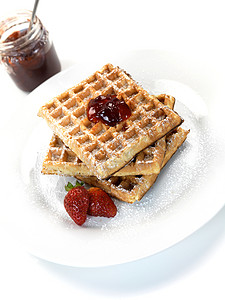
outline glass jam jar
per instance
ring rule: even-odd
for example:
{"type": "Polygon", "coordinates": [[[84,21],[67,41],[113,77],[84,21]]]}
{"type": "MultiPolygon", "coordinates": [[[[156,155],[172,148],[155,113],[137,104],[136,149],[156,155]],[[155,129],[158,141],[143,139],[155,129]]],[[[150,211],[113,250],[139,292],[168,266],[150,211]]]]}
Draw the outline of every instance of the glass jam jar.
{"type": "Polygon", "coordinates": [[[0,22],[0,58],[1,62],[5,67],[10,76],[21,90],[29,92],[31,91],[43,82],[61,70],[61,66],[53,44],[49,36],[48,32],[36,16],[32,27],[29,31],[29,23],[31,18],[32,12],[23,10],[24,11],[18,11],[4,20],[0,22]]]}

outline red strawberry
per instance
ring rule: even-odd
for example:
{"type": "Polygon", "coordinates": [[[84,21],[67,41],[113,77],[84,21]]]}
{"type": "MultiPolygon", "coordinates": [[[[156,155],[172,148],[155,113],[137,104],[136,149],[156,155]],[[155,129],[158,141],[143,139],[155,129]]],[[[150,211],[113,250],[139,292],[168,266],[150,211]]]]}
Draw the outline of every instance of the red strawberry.
{"type": "Polygon", "coordinates": [[[64,200],[64,206],[67,212],[76,224],[81,226],[85,221],[87,216],[87,213],[89,205],[89,199],[90,199],[88,191],[82,186],[77,182],[76,186],[75,187],[70,183],[65,187],[68,192],[65,197],[64,200]]]}
{"type": "Polygon", "coordinates": [[[108,194],[102,190],[103,189],[92,187],[94,188],[90,188],[88,191],[90,198],[90,202],[88,210],[88,214],[93,216],[108,217],[108,218],[113,217],[115,216],[117,212],[117,208],[112,200],[108,194]]]}

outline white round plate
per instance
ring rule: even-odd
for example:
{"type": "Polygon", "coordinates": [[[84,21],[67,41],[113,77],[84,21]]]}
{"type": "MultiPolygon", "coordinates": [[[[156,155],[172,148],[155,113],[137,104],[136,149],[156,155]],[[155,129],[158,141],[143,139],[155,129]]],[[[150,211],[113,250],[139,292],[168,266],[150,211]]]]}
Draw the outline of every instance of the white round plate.
{"type": "Polygon", "coordinates": [[[7,165],[7,184],[14,187],[8,195],[4,218],[8,220],[8,227],[24,244],[33,255],[50,261],[71,266],[90,267],[113,265],[136,260],[159,252],[177,243],[198,229],[215,215],[224,206],[225,130],[222,102],[223,98],[224,68],[216,57],[154,50],[142,50],[113,56],[110,61],[81,62],[58,74],[40,86],[27,97],[24,104],[11,121],[6,130],[8,145],[4,160],[7,165]],[[50,138],[52,134],[45,121],[37,117],[38,108],[47,101],[88,76],[108,62],[123,68],[138,82],[152,94],[168,93],[176,97],[175,109],[184,119],[183,128],[190,129],[188,138],[162,171],[154,185],[140,202],[132,205],[115,200],[118,210],[117,216],[113,219],[89,217],[82,227],[77,226],[64,211],[63,200],[65,195],[64,186],[68,181],[75,182],[74,178],[41,175],[41,165],[50,138]]]}

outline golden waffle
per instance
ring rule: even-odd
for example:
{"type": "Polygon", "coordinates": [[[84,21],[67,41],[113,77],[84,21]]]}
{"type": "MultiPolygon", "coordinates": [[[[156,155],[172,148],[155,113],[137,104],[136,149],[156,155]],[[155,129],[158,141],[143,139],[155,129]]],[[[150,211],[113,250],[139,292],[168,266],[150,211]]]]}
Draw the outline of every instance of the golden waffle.
{"type": "Polygon", "coordinates": [[[88,167],[98,178],[105,178],[119,170],[125,165],[138,153],[156,141],[177,126],[182,122],[181,118],[174,112],[158,100],[155,96],[151,96],[142,88],[128,75],[118,67],[113,67],[110,63],[79,84],[69,89],[40,108],[38,115],[44,118],[53,131],[88,167]],[[116,94],[117,98],[126,102],[130,108],[132,113],[130,118],[114,127],[106,126],[100,122],[94,124],[89,121],[86,114],[86,110],[89,100],[100,95],[107,95],[110,94],[116,94]]]}
{"type": "Polygon", "coordinates": [[[191,131],[189,130],[185,130],[180,127],[179,127],[175,129],[170,133],[166,135],[166,150],[163,162],[161,167],[162,169],[165,165],[173,155],[186,139],[188,134],[191,131]]]}
{"type": "MultiPolygon", "coordinates": [[[[100,180],[96,177],[93,176],[89,177],[80,176],[76,176],[76,178],[92,186],[98,187],[104,190],[109,194],[114,197],[120,200],[130,203],[134,203],[135,201],[139,201],[150,188],[154,183],[157,178],[158,174],[151,174],[153,175],[135,176],[113,176],[108,179],[100,180]]],[[[164,166],[185,140],[190,130],[185,130],[179,127],[173,131],[173,133],[169,134],[166,140],[167,145],[165,159],[164,157],[163,166],[164,166]]]]}
{"type": "MultiPolygon", "coordinates": [[[[48,151],[43,163],[42,173],[47,174],[62,174],[70,176],[80,175],[87,176],[92,176],[94,175],[88,167],[78,158],[76,154],[72,151],[64,144],[60,138],[55,135],[54,134],[50,142],[48,151]]],[[[164,158],[166,146],[165,138],[164,137],[154,143],[154,145],[150,146],[143,150],[135,156],[131,162],[130,162],[124,167],[113,175],[114,176],[141,175],[158,174],[160,171],[162,163],[164,158]]],[[[155,96],[164,104],[173,109],[175,101],[174,97],[168,95],[162,94],[162,95],[155,96]]]]}

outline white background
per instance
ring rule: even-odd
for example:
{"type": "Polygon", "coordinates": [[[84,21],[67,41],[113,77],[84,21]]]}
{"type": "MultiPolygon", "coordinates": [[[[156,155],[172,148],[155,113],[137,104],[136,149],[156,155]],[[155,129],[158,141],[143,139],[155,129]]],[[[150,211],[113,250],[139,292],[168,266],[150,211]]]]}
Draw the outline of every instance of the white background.
{"type": "MultiPolygon", "coordinates": [[[[38,259],[27,253],[14,237],[7,234],[4,227],[4,219],[0,221],[1,243],[0,253],[1,299],[64,299],[68,298],[85,299],[188,299],[225,299],[224,283],[225,273],[225,221],[225,207],[202,228],[181,242],[171,248],[151,257],[122,265],[100,268],[80,268],[66,267],[38,259]]],[[[177,50],[187,49],[191,51],[208,49],[217,57],[225,53],[224,38],[224,32],[225,26],[223,1],[202,1],[198,0],[180,1],[175,0],[167,1],[122,0],[106,1],[95,0],[71,1],[50,1],[40,1],[37,13],[51,35],[64,69],[87,57],[95,59],[102,57],[108,57],[115,52],[149,48],[177,50]]],[[[2,108],[1,119],[1,130],[11,117],[4,113],[10,104],[14,113],[23,102],[26,94],[18,90],[8,77],[4,70],[0,67],[1,101],[2,108]]],[[[1,8],[1,15],[14,9],[32,9],[33,3],[27,0],[13,1],[7,0],[1,8]]],[[[1,187],[5,189],[10,187],[1,187]]]]}

